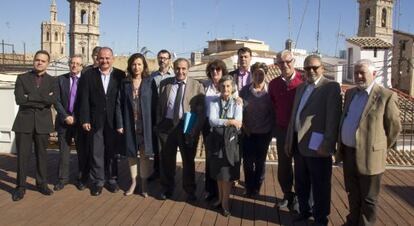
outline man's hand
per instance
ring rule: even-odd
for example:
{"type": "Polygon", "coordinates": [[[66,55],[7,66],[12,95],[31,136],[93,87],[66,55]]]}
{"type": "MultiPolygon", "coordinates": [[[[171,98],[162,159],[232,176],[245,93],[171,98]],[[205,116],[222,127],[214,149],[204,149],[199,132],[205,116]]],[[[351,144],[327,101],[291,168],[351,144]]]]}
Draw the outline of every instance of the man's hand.
{"type": "Polygon", "coordinates": [[[91,129],[91,124],[89,123],[84,123],[82,126],[85,131],[90,131],[91,129]]]}
{"type": "Polygon", "coordinates": [[[117,129],[116,129],[119,134],[123,134],[124,133],[124,129],[123,128],[119,128],[117,129]]]}
{"type": "Polygon", "coordinates": [[[325,148],[320,147],[317,151],[316,149],[316,154],[319,156],[324,157],[328,157],[330,156],[329,152],[324,149],[325,148]]]}
{"type": "Polygon", "coordinates": [[[184,135],[184,140],[185,144],[189,147],[193,147],[195,141],[194,139],[194,135],[193,137],[192,133],[187,133],[185,134],[184,135]]]}
{"type": "Polygon", "coordinates": [[[65,118],[64,122],[68,125],[73,125],[74,124],[74,120],[73,116],[69,116],[65,118]]]}
{"type": "Polygon", "coordinates": [[[289,145],[285,144],[284,148],[285,154],[289,157],[293,156],[292,155],[292,152],[290,148],[289,149],[289,145]]]}

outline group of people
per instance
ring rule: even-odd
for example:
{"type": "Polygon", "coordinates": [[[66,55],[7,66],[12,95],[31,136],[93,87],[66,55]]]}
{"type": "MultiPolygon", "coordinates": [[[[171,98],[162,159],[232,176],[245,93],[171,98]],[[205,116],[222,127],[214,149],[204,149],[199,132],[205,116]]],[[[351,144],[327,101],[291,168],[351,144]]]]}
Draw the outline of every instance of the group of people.
{"type": "Polygon", "coordinates": [[[144,54],[136,53],[129,57],[126,72],[113,67],[114,58],[112,48],[98,47],[93,50],[94,64],[84,68],[81,55],[70,56],[70,72],[60,76],[56,79],[46,73],[50,57],[46,51],[41,50],[35,53],[33,70],[17,77],[15,89],[16,104],[20,107],[13,126],[15,132],[18,158],[17,185],[11,198],[16,202],[25,196],[27,167],[33,144],[37,160],[36,184],[40,193],[51,196],[53,192],[47,185],[47,148],[49,132],[54,131],[51,110],[53,105],[57,112],[55,123],[60,151],[58,179],[52,190],[59,191],[69,182],[69,167],[70,147],[74,138],[78,157],[79,172],[76,185],[79,190],[84,190],[89,183],[91,196],[99,196],[104,186],[109,192],[118,192],[118,156],[126,156],[130,172],[130,186],[123,194],[131,195],[138,191],[144,197],[149,196],[147,183],[158,179],[163,189],[160,199],[171,199],[175,186],[176,156],[179,149],[182,160],[182,185],[189,201],[196,201],[195,160],[198,138],[202,135],[206,153],[205,184],[206,200],[211,202],[211,207],[220,209],[225,216],[230,215],[229,199],[232,185],[240,179],[240,169],[243,164],[245,195],[251,197],[258,195],[264,180],[267,151],[272,137],[276,137],[278,160],[278,180],[284,195],[276,205],[299,213],[296,221],[305,221],[313,216],[315,225],[327,225],[330,212],[332,161],[343,162],[345,186],[348,194],[350,213],[347,218],[347,225],[373,225],[376,217],[376,204],[388,149],[395,145],[401,127],[396,94],[376,84],[374,80],[376,72],[373,62],[362,59],[355,64],[354,73],[355,87],[347,90],[343,105],[340,85],[324,76],[324,69],[320,55],[309,55],[304,62],[304,74],[295,69],[294,54],[287,49],[278,53],[275,62],[282,74],[267,84],[265,79],[269,69],[265,63],[257,62],[251,65],[252,51],[244,46],[238,50],[238,69],[229,73],[223,60],[212,60],[206,67],[207,80],[197,81],[188,76],[190,63],[186,58],[179,58],[172,62],[170,51],[160,50],[157,55],[159,70],[150,74],[144,54]]]}

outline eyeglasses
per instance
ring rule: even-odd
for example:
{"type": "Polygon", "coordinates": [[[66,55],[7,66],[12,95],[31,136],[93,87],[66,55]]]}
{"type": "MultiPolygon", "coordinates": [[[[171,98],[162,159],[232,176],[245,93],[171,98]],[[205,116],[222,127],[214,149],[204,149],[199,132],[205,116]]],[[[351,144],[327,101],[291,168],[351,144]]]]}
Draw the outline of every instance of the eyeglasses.
{"type": "Polygon", "coordinates": [[[278,61],[277,60],[277,64],[282,65],[287,64],[291,64],[289,63],[293,62],[294,59],[292,58],[291,60],[283,61],[284,60],[278,61]]]}
{"type": "Polygon", "coordinates": [[[82,64],[81,63],[73,62],[69,62],[69,65],[81,66],[82,64]]]}
{"type": "Polygon", "coordinates": [[[210,70],[211,72],[216,71],[221,71],[222,69],[218,67],[216,68],[217,67],[214,67],[210,68],[210,70]]]}
{"type": "Polygon", "coordinates": [[[313,70],[314,71],[318,70],[322,65],[318,65],[320,66],[308,66],[304,67],[304,70],[307,71],[313,70]]]}
{"type": "Polygon", "coordinates": [[[158,60],[164,61],[169,60],[169,58],[163,57],[158,57],[158,60]]]}

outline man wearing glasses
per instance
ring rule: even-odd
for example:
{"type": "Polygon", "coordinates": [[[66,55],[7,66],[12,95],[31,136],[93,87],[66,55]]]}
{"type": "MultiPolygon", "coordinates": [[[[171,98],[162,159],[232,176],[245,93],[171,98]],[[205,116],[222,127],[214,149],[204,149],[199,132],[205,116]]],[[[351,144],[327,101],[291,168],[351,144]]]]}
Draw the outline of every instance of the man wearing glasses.
{"type": "Polygon", "coordinates": [[[275,114],[276,127],[275,131],[278,159],[278,180],[284,195],[283,199],[277,203],[277,207],[280,208],[288,207],[291,211],[295,210],[298,211],[297,200],[293,191],[293,177],[292,156],[287,156],[284,151],[284,149],[286,134],[292,111],[293,102],[295,97],[296,88],[303,82],[300,72],[296,71],[294,67],[295,65],[295,60],[292,53],[288,50],[285,50],[277,54],[276,63],[281,72],[280,76],[270,82],[269,87],[269,94],[272,100],[275,114]]]}
{"type": "Polygon", "coordinates": [[[84,152],[85,148],[83,148],[86,143],[85,135],[81,126],[79,123],[79,113],[78,88],[79,80],[81,76],[81,72],[83,67],[83,59],[81,55],[75,55],[70,58],[69,64],[70,72],[62,75],[58,77],[58,87],[59,85],[58,100],[56,106],[57,113],[55,123],[56,130],[58,133],[58,138],[60,154],[58,172],[58,181],[55,185],[53,190],[57,191],[62,190],[69,181],[69,170],[70,148],[73,139],[75,139],[76,149],[78,154],[79,174],[77,186],[79,190],[83,190],[87,181],[89,172],[85,170],[87,159],[84,152]]]}
{"type": "Polygon", "coordinates": [[[294,221],[307,221],[312,215],[315,220],[315,225],[327,225],[330,211],[331,190],[332,158],[336,145],[340,115],[341,115],[342,103],[340,85],[336,82],[328,79],[323,76],[324,70],[321,59],[318,55],[311,55],[305,58],[304,65],[306,82],[302,83],[297,89],[294,101],[292,115],[290,120],[286,137],[285,150],[288,156],[294,156],[295,163],[294,167],[295,175],[295,190],[298,197],[300,214],[294,221]],[[314,203],[311,207],[308,200],[311,196],[311,191],[314,203]]]}
{"type": "MultiPolygon", "coordinates": [[[[159,69],[151,74],[151,78],[153,79],[153,83],[152,86],[153,92],[155,92],[159,94],[159,88],[161,81],[167,78],[174,77],[174,73],[171,67],[171,54],[168,50],[163,49],[158,52],[157,56],[158,66],[159,64],[159,69]]],[[[155,134],[154,133],[153,137],[154,163],[154,170],[152,175],[147,179],[149,182],[159,178],[159,149],[160,149],[158,140],[155,134]]],[[[156,101],[153,101],[153,106],[155,109],[156,103],[157,105],[156,101]]]]}

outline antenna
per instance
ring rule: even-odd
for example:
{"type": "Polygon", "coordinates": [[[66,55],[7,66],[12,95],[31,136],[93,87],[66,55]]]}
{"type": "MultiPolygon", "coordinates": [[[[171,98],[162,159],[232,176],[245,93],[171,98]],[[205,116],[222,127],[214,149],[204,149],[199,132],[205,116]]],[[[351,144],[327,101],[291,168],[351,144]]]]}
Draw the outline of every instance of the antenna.
{"type": "Polygon", "coordinates": [[[139,40],[140,32],[140,12],[141,4],[141,0],[138,0],[138,11],[137,26],[137,51],[140,51],[140,44],[139,46],[140,38],[139,40]]]}
{"type": "Polygon", "coordinates": [[[297,44],[298,44],[301,31],[304,21],[304,19],[308,6],[309,0],[306,0],[306,1],[303,14],[302,15],[300,26],[298,32],[296,39],[295,45],[294,47],[295,49],[297,44]]]}
{"type": "Polygon", "coordinates": [[[290,40],[291,38],[291,2],[292,1],[288,0],[288,36],[290,40]]]}
{"type": "Polygon", "coordinates": [[[318,11],[317,29],[317,33],[316,38],[317,40],[316,53],[319,53],[319,47],[320,31],[320,14],[321,4],[321,0],[319,0],[318,11]]]}
{"type": "Polygon", "coordinates": [[[337,57],[338,50],[338,46],[339,38],[341,37],[345,37],[345,34],[344,34],[340,31],[341,27],[340,29],[341,25],[341,14],[339,18],[338,30],[336,36],[336,43],[334,56],[337,57]]]}

